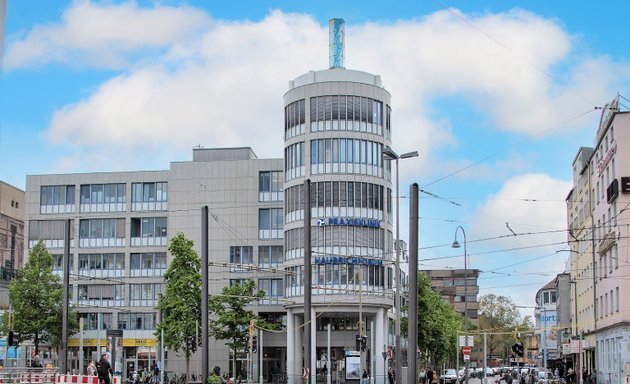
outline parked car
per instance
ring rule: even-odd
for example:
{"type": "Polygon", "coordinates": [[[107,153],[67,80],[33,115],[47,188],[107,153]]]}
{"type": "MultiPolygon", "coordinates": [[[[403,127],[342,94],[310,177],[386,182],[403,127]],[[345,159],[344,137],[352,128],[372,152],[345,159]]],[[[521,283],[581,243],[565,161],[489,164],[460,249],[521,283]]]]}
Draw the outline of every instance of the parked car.
{"type": "Polygon", "coordinates": [[[453,369],[444,369],[441,374],[439,380],[440,380],[440,384],[456,384],[458,380],[457,370],[453,369]]]}

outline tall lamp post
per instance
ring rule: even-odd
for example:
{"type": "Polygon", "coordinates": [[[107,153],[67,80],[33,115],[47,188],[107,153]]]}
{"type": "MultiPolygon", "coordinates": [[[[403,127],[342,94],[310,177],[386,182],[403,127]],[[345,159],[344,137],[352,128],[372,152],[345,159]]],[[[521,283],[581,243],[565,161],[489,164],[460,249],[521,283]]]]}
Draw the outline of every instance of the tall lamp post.
{"type": "MultiPolygon", "coordinates": [[[[398,155],[389,147],[383,148],[383,154],[387,160],[395,160],[396,168],[396,241],[395,247],[396,253],[395,270],[395,278],[397,287],[395,295],[395,356],[396,360],[395,371],[395,377],[398,383],[402,381],[402,357],[401,334],[401,292],[402,286],[401,281],[400,258],[399,215],[399,159],[413,158],[419,156],[417,151],[405,153],[398,155]]],[[[415,357],[415,350],[413,352],[415,357]]]]}
{"type": "MultiPolygon", "coordinates": [[[[468,332],[467,334],[468,327],[467,320],[468,312],[467,314],[468,304],[468,274],[467,263],[466,234],[464,229],[462,226],[458,226],[455,231],[455,239],[452,245],[452,248],[460,248],[460,245],[457,240],[457,233],[460,228],[463,235],[464,241],[464,293],[465,297],[464,302],[464,329],[465,343],[468,347],[468,332]]],[[[464,373],[466,384],[468,384],[469,377],[468,376],[468,368],[469,360],[465,360],[464,363],[465,368],[464,373]]],[[[459,346],[458,348],[458,354],[459,352],[459,346]]]]}

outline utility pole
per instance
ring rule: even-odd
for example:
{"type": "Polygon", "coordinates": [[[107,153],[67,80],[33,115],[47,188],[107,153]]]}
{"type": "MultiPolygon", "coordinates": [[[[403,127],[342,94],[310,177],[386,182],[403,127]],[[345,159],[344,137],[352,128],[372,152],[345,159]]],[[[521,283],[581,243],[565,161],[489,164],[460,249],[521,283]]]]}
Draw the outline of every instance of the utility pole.
{"type": "Polygon", "coordinates": [[[410,230],[409,237],[410,241],[409,252],[409,277],[410,281],[409,296],[409,317],[408,362],[407,383],[412,384],[417,382],[417,360],[416,355],[418,340],[418,324],[417,320],[418,308],[418,248],[419,204],[418,200],[419,194],[419,187],[417,183],[413,183],[410,188],[410,199],[409,226],[410,230]]]}
{"type": "MultiPolygon", "coordinates": [[[[201,227],[202,234],[201,235],[202,242],[201,253],[201,280],[201,318],[202,329],[201,334],[202,340],[201,344],[202,350],[202,383],[207,383],[209,371],[208,370],[209,345],[208,340],[208,302],[209,290],[208,281],[209,275],[208,271],[209,251],[209,227],[209,214],[208,205],[202,207],[201,218],[202,222],[201,227]]],[[[160,370],[161,372],[165,371],[163,365],[160,370]]],[[[162,342],[162,349],[163,347],[163,340],[162,342]]],[[[163,338],[163,333],[161,337],[163,338]]],[[[164,364],[162,359],[162,364],[164,364]]]]}
{"type": "Polygon", "coordinates": [[[309,178],[304,181],[304,201],[303,205],[304,215],[304,300],[304,364],[306,380],[307,384],[311,383],[311,374],[310,370],[311,364],[311,347],[312,343],[311,336],[311,311],[312,305],[311,301],[312,289],[311,240],[311,209],[310,205],[311,197],[311,182],[309,178]]]}

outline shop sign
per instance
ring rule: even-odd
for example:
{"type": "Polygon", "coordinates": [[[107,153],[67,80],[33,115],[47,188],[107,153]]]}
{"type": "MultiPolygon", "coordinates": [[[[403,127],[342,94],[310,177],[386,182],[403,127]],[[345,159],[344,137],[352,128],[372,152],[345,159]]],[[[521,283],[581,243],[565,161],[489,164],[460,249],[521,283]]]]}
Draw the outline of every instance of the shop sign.
{"type": "Polygon", "coordinates": [[[123,347],[154,347],[158,345],[157,339],[138,339],[126,338],[124,339],[123,340],[123,347]]]}
{"type": "MultiPolygon", "coordinates": [[[[99,339],[93,338],[84,338],[83,341],[83,346],[86,347],[97,347],[97,340],[99,339]]],[[[68,339],[68,346],[71,347],[79,347],[80,345],[80,339],[78,338],[72,338],[68,339]]],[[[101,346],[105,346],[107,344],[107,340],[105,339],[101,339],[101,346]]]]}
{"type": "Polygon", "coordinates": [[[314,264],[318,265],[331,264],[340,264],[363,265],[383,265],[383,260],[359,257],[328,256],[320,256],[315,258],[314,264]]]}
{"type": "Polygon", "coordinates": [[[326,217],[317,219],[317,226],[350,226],[365,227],[380,228],[381,221],[377,219],[360,218],[342,217],[326,217]]]}

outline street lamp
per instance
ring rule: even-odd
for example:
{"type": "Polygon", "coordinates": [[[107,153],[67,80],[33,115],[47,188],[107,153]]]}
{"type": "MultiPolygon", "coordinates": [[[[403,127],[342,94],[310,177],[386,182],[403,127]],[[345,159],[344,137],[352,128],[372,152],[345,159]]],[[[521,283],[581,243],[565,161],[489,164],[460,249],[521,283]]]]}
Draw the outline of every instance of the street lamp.
{"type": "MultiPolygon", "coordinates": [[[[457,233],[458,229],[461,229],[464,239],[464,296],[465,294],[464,303],[464,329],[465,343],[468,347],[468,336],[467,332],[468,328],[467,321],[468,312],[467,314],[468,304],[468,280],[467,278],[468,274],[467,263],[466,234],[464,229],[462,226],[458,226],[455,231],[455,239],[452,245],[452,248],[460,248],[460,245],[457,240],[457,233]]],[[[468,360],[465,360],[464,365],[464,373],[466,380],[466,384],[468,384],[468,360]]],[[[459,347],[457,352],[459,354],[459,347]]]]}
{"type": "Polygon", "coordinates": [[[395,160],[396,166],[396,242],[395,247],[396,251],[395,272],[395,278],[397,286],[394,305],[395,309],[395,354],[397,361],[395,368],[395,376],[397,381],[401,383],[402,377],[402,359],[401,332],[400,322],[401,324],[401,292],[402,286],[401,281],[400,258],[399,215],[399,159],[413,158],[419,156],[418,151],[409,152],[398,155],[388,146],[383,149],[383,154],[387,160],[395,160]]]}

